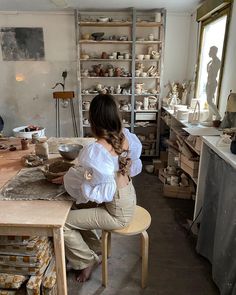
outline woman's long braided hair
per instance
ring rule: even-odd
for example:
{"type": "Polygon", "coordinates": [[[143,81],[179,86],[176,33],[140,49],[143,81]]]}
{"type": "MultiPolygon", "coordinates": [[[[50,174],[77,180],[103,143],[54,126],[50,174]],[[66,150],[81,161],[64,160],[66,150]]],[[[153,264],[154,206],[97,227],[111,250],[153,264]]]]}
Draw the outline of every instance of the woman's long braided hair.
{"type": "Polygon", "coordinates": [[[113,96],[108,94],[100,94],[94,97],[90,105],[89,116],[91,127],[93,134],[98,138],[102,138],[106,140],[113,148],[119,158],[119,171],[122,175],[129,174],[129,172],[131,161],[129,157],[129,151],[123,149],[123,145],[125,138],[122,129],[122,123],[120,115],[117,104],[113,96]]]}

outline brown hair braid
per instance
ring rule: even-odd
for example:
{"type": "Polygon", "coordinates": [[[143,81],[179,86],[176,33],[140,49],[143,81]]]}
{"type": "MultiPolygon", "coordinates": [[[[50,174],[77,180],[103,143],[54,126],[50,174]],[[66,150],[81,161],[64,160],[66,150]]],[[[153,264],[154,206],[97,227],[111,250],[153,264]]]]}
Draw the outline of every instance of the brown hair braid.
{"type": "Polygon", "coordinates": [[[93,98],[90,106],[89,115],[90,122],[92,131],[94,135],[98,138],[103,138],[111,145],[118,156],[119,166],[119,171],[122,175],[129,174],[129,170],[131,162],[127,150],[126,152],[123,148],[125,137],[122,131],[122,123],[117,104],[113,96],[106,94],[100,94],[93,98]]]}

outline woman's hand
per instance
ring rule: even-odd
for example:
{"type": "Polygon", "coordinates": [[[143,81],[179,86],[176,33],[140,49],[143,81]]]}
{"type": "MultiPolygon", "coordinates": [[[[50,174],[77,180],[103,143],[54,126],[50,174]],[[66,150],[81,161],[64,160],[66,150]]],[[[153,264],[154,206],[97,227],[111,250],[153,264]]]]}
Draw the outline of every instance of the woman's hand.
{"type": "Polygon", "coordinates": [[[63,176],[61,176],[56,178],[55,178],[51,180],[52,183],[57,184],[63,184],[63,176]]]}

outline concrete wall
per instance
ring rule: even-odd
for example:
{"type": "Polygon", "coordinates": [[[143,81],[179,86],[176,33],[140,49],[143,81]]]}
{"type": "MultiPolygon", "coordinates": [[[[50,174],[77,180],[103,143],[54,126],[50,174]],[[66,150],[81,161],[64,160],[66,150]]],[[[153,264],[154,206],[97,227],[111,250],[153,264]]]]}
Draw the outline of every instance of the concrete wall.
{"type": "MultiPolygon", "coordinates": [[[[64,69],[68,70],[68,76],[66,86],[68,90],[76,90],[75,67],[76,67],[75,58],[75,45],[74,18],[73,14],[54,13],[11,13],[13,14],[0,13],[0,27],[42,27],[44,32],[45,61],[22,61],[10,62],[2,61],[1,51],[0,54],[0,65],[1,69],[0,82],[0,90],[1,94],[0,105],[0,114],[3,118],[5,122],[4,134],[10,135],[13,128],[20,126],[31,124],[41,125],[45,127],[47,136],[55,136],[55,102],[52,98],[52,91],[51,87],[57,82],[61,82],[61,74],[64,69]],[[18,74],[24,76],[24,81],[19,82],[15,81],[18,74]]],[[[173,81],[180,81],[192,78],[192,73],[188,68],[188,64],[193,58],[193,52],[191,48],[189,40],[194,37],[191,34],[191,18],[190,14],[179,14],[167,13],[166,40],[164,70],[164,82],[173,81]]],[[[73,136],[72,128],[70,110],[61,108],[62,129],[61,136],[73,136]]]]}

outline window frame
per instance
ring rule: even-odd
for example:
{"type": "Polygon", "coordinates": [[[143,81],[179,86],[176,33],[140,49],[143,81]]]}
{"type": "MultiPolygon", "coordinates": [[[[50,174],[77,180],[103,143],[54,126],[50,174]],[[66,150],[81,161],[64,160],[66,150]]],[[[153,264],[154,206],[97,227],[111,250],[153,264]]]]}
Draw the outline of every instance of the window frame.
{"type": "Polygon", "coordinates": [[[200,64],[201,56],[202,52],[203,38],[203,34],[205,26],[213,22],[219,18],[223,16],[226,16],[226,22],[225,33],[224,37],[222,55],[221,62],[221,66],[219,72],[218,84],[217,91],[215,95],[215,102],[217,107],[219,108],[222,79],[224,67],[225,57],[227,48],[227,44],[231,14],[231,4],[228,4],[227,6],[223,8],[213,12],[211,15],[209,15],[204,19],[200,21],[200,40],[198,49],[197,66],[196,74],[195,83],[194,97],[198,97],[198,88],[200,64]]]}

